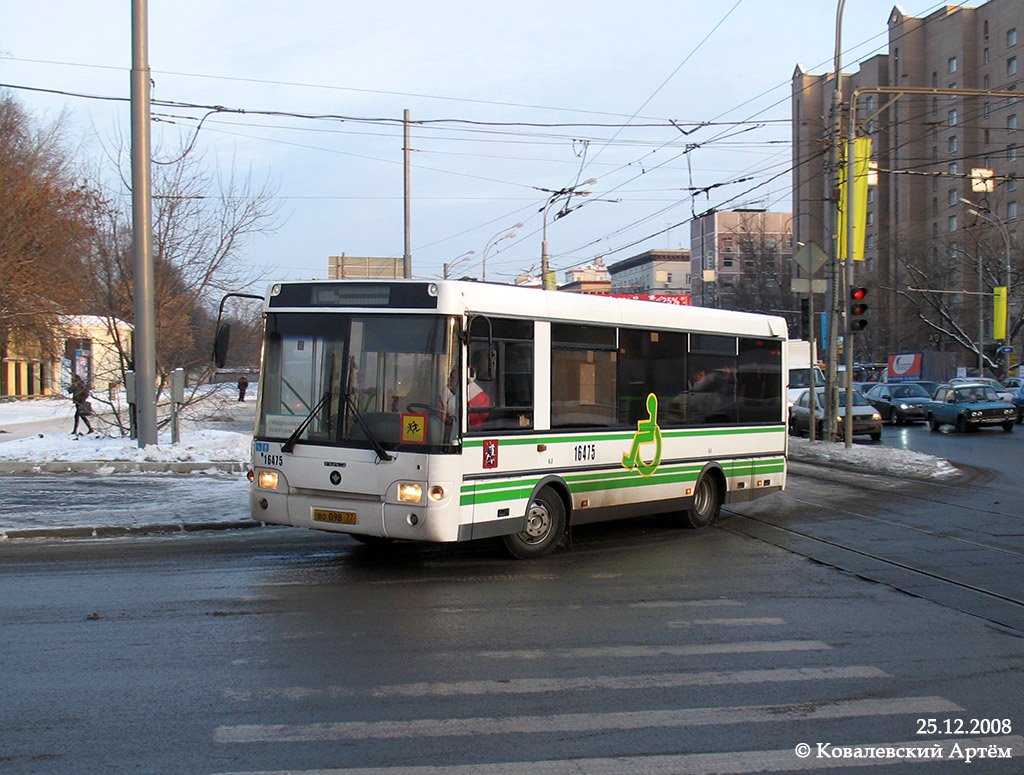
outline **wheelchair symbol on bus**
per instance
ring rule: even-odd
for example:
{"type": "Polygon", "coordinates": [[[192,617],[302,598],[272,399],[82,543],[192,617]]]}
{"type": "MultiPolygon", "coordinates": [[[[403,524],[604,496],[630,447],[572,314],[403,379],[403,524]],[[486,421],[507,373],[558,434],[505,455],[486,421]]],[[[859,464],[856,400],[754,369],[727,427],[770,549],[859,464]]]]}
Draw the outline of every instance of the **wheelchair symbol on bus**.
{"type": "MultiPolygon", "coordinates": [[[[662,449],[662,434],[657,422],[658,400],[655,394],[651,393],[647,396],[646,406],[648,414],[648,420],[638,420],[637,427],[629,454],[624,454],[622,458],[623,467],[631,471],[635,470],[643,476],[651,476],[657,469],[660,464],[662,449]],[[654,445],[653,456],[648,460],[644,460],[644,455],[641,451],[641,447],[648,447],[654,445]]],[[[651,450],[647,449],[645,453],[650,454],[651,450]]]]}

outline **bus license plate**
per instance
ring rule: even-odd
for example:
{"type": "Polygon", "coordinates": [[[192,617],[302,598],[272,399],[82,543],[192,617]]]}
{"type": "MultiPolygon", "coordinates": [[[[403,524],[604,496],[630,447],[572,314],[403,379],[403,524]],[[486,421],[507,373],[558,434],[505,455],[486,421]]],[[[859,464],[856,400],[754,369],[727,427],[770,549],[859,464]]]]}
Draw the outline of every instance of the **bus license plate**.
{"type": "Polygon", "coordinates": [[[321,509],[313,509],[313,520],[316,521],[337,524],[353,525],[357,524],[357,515],[355,512],[343,511],[337,511],[321,509]]]}

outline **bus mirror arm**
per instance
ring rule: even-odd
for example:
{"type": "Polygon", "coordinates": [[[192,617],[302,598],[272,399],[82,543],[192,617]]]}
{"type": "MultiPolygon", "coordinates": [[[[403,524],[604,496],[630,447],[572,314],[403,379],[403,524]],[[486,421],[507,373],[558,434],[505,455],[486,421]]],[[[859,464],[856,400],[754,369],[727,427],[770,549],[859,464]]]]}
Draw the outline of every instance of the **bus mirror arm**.
{"type": "Polygon", "coordinates": [[[475,321],[480,317],[487,322],[488,329],[486,357],[481,370],[476,375],[476,380],[485,382],[494,381],[497,369],[497,351],[493,341],[493,328],[490,319],[482,315],[480,316],[470,316],[467,323],[466,332],[466,339],[467,349],[471,349],[473,341],[472,336],[472,328],[475,321]]]}
{"type": "Polygon", "coordinates": [[[263,301],[265,297],[251,294],[233,292],[224,295],[220,301],[213,353],[213,359],[217,368],[224,368],[226,361],[230,335],[230,324],[222,321],[225,303],[228,298],[236,297],[253,299],[263,301]]]}

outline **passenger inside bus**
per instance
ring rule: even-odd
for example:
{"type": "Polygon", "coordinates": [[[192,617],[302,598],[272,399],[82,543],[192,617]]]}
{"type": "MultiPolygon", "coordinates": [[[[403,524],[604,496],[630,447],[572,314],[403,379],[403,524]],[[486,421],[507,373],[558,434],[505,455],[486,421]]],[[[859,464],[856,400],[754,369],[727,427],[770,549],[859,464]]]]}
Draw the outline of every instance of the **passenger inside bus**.
{"type": "MultiPolygon", "coordinates": [[[[491,400],[487,393],[477,382],[475,369],[470,368],[467,389],[468,426],[472,430],[478,429],[486,423],[489,418],[489,412],[483,411],[491,407],[491,400]]],[[[444,416],[446,425],[450,427],[454,422],[458,410],[459,400],[459,371],[456,367],[450,373],[447,387],[441,393],[439,409],[444,416]]]]}
{"type": "Polygon", "coordinates": [[[476,370],[471,368],[469,374],[467,392],[468,426],[470,430],[478,429],[485,425],[491,416],[487,410],[491,405],[491,398],[476,380],[476,370]]]}

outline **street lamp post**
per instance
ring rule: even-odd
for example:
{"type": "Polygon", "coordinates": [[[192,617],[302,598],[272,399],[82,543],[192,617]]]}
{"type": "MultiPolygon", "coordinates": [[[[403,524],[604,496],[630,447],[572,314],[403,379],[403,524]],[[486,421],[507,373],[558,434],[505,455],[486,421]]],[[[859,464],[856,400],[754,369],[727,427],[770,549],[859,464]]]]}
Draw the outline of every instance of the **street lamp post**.
{"type": "MultiPolygon", "coordinates": [[[[596,178],[592,178],[587,181],[552,192],[551,195],[542,209],[542,246],[541,263],[542,287],[546,290],[553,290],[549,281],[549,260],[546,233],[548,210],[554,202],[564,197],[566,201],[566,206],[573,195],[586,196],[591,192],[576,190],[581,186],[591,185],[597,182],[596,178]]],[[[566,215],[569,211],[565,209],[556,218],[566,215]]]]}
{"type": "MultiPolygon", "coordinates": [[[[486,262],[488,253],[492,246],[504,239],[515,237],[516,235],[514,231],[510,231],[505,234],[503,229],[487,243],[484,249],[482,257],[482,279],[485,283],[487,279],[486,262]]],[[[523,227],[524,223],[520,222],[511,227],[514,229],[523,227]]]]}
{"type": "Polygon", "coordinates": [[[475,254],[475,250],[471,250],[458,256],[450,262],[443,264],[443,275],[444,279],[449,279],[451,271],[456,267],[458,263],[475,254]]]}
{"type": "MultiPolygon", "coordinates": [[[[1009,347],[1010,343],[1009,316],[1009,295],[1011,280],[1011,242],[1008,230],[1005,224],[985,208],[961,196],[960,201],[968,207],[968,212],[996,226],[1004,240],[1007,305],[1007,317],[1004,343],[1004,347],[1009,347]]],[[[1004,360],[1006,367],[1004,376],[1009,374],[1009,364],[1010,360],[1008,354],[1004,360]]],[[[979,255],[979,278],[981,274],[979,255]]],[[[981,291],[979,279],[979,292],[981,291]]]]}

